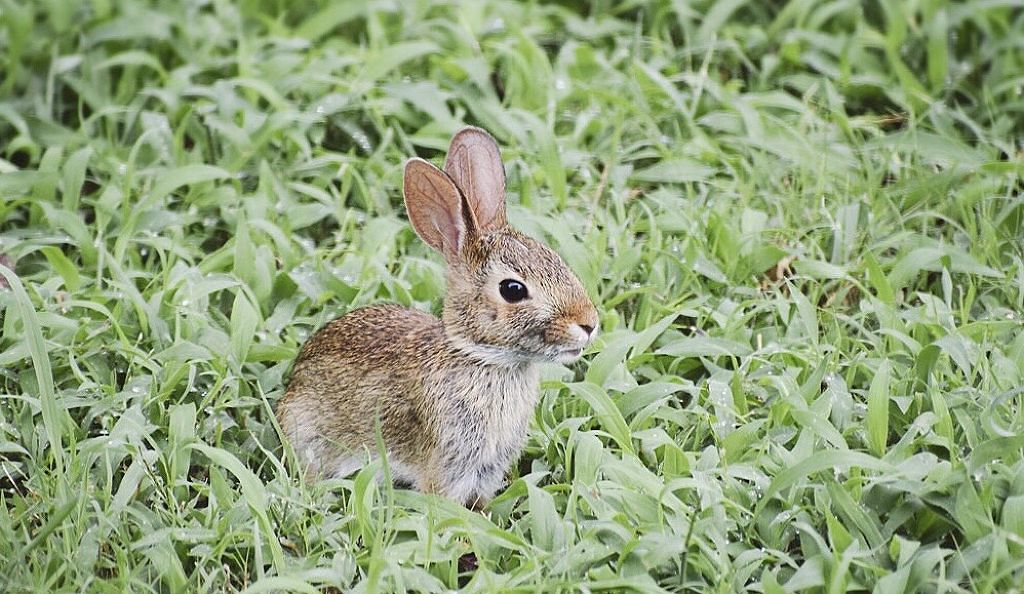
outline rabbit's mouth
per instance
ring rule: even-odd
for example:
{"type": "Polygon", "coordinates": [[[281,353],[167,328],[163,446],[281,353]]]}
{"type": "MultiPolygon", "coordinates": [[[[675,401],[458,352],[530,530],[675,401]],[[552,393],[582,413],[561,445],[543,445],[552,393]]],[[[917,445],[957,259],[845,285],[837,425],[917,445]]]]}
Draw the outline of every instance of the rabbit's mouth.
{"type": "Polygon", "coordinates": [[[583,350],[582,347],[563,349],[559,351],[555,358],[557,362],[565,364],[575,362],[581,355],[583,350]]]}

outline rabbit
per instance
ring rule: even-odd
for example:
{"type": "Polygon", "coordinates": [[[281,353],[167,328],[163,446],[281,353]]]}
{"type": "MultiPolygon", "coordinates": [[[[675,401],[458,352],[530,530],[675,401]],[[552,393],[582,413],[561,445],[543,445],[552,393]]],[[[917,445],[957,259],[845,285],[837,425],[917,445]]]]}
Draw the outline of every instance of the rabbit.
{"type": "Polygon", "coordinates": [[[405,162],[403,192],[409,220],[419,237],[443,256],[446,264],[446,293],[441,320],[424,312],[392,304],[378,304],[354,310],[329,323],[307,340],[299,353],[277,415],[283,433],[304,466],[306,479],[347,476],[377,454],[379,434],[393,478],[422,492],[440,495],[481,510],[503,485],[506,473],[524,447],[529,421],[539,397],[539,362],[572,363],[594,341],[599,314],[579,279],[553,250],[507,225],[505,207],[505,172],[496,140],[481,128],[467,127],[454,134],[443,169],[415,157],[405,162]]]}

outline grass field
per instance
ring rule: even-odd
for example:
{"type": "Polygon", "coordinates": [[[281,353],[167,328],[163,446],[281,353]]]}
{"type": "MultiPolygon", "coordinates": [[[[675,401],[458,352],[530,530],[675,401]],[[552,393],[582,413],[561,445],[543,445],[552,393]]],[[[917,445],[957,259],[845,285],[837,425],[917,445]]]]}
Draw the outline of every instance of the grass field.
{"type": "Polygon", "coordinates": [[[0,0],[0,390],[0,591],[442,591],[462,586],[472,591],[1020,592],[1024,579],[1024,9],[1018,1],[757,1],[481,2],[221,0],[0,0]],[[557,249],[584,280],[601,311],[602,339],[576,367],[550,367],[523,458],[486,515],[375,482],[372,467],[350,479],[304,486],[283,453],[272,413],[298,347],[322,323],[354,307],[386,300],[437,310],[443,292],[441,259],[413,236],[401,204],[401,164],[412,154],[439,161],[453,131],[466,123],[487,127],[502,143],[508,171],[511,222],[557,249]],[[480,569],[460,573],[458,559],[472,551],[480,569]]]}

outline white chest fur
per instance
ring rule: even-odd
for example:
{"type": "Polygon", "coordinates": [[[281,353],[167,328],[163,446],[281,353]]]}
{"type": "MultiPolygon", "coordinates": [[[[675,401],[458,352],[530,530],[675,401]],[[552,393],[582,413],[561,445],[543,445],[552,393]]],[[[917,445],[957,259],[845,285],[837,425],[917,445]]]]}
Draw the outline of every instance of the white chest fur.
{"type": "Polygon", "coordinates": [[[536,368],[532,365],[517,367],[493,367],[466,369],[460,373],[451,373],[439,385],[438,403],[446,422],[438,437],[441,488],[452,498],[470,501],[478,497],[489,498],[499,488],[510,465],[520,454],[539,392],[539,377],[536,368]]]}

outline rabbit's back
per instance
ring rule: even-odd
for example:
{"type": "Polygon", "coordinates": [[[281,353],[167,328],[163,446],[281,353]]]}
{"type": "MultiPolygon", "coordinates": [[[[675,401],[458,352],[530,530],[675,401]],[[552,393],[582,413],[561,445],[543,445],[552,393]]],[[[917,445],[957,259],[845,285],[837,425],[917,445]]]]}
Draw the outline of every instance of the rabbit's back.
{"type": "Polygon", "coordinates": [[[342,362],[348,367],[364,368],[368,371],[379,370],[385,365],[394,369],[394,356],[409,352],[409,347],[421,344],[425,347],[436,345],[445,332],[438,319],[424,312],[394,304],[379,304],[354,310],[330,322],[308,339],[296,360],[289,388],[295,383],[308,383],[317,381],[317,374],[310,372],[342,362]]]}
{"type": "MultiPolygon", "coordinates": [[[[285,435],[306,467],[310,477],[318,473],[342,476],[357,468],[365,458],[365,450],[375,451],[378,427],[390,450],[400,451],[403,458],[414,462],[432,449],[431,436],[435,434],[432,411],[424,410],[424,399],[418,396],[422,391],[424,356],[428,356],[443,339],[444,331],[439,321],[427,313],[391,304],[382,304],[355,310],[327,324],[307,341],[296,360],[286,392],[278,407],[278,417],[285,435]]],[[[392,468],[401,479],[402,468],[392,468]]]]}

